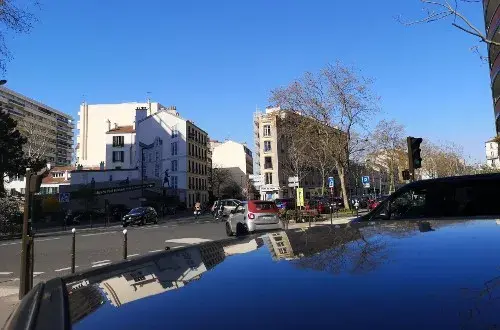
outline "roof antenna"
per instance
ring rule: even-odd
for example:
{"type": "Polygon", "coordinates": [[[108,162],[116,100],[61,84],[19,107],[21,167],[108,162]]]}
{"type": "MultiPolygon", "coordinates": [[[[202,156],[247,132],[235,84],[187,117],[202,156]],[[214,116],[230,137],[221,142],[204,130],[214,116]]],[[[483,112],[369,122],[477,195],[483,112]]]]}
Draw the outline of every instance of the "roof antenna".
{"type": "Polygon", "coordinates": [[[151,101],[150,96],[151,92],[147,92],[147,100],[149,112],[149,115],[151,115],[151,101]]]}

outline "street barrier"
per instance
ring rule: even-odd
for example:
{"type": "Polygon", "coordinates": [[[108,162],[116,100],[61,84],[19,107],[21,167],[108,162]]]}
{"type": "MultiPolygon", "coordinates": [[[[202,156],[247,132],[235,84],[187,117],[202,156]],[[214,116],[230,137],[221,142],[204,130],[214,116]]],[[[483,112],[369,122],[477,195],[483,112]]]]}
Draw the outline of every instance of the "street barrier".
{"type": "Polygon", "coordinates": [[[76,230],[74,227],[72,230],[72,243],[71,262],[71,272],[72,274],[75,273],[75,267],[76,249],[76,230]]]}
{"type": "Polygon", "coordinates": [[[124,237],[123,238],[123,259],[126,260],[127,260],[127,229],[124,229],[123,232],[124,237]]]}

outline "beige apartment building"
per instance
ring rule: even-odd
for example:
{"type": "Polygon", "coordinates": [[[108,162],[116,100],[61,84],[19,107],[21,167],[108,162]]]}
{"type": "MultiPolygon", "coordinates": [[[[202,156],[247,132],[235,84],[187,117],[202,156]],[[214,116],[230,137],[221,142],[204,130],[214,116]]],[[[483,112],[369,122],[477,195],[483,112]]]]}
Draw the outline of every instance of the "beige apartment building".
{"type": "MultiPolygon", "coordinates": [[[[261,178],[259,187],[261,199],[268,200],[272,200],[279,198],[295,197],[295,193],[294,188],[289,187],[288,177],[295,174],[287,172],[280,162],[286,160],[288,151],[281,142],[282,134],[280,127],[280,116],[284,114],[279,107],[267,107],[264,112],[257,111],[254,115],[255,169],[256,175],[261,178]]],[[[321,189],[323,181],[319,173],[312,171],[305,177],[300,179],[300,186],[304,188],[304,195],[306,199],[318,194],[321,189]]]]}
{"type": "Polygon", "coordinates": [[[12,118],[16,120],[18,124],[18,128],[28,140],[24,147],[24,151],[28,156],[37,157],[44,159],[49,163],[56,166],[66,166],[71,164],[73,153],[73,132],[74,126],[72,117],[64,113],[7,88],[2,86],[0,88],[0,111],[7,111],[12,118]]]}
{"type": "Polygon", "coordinates": [[[240,186],[245,193],[249,176],[249,175],[253,174],[253,158],[252,153],[245,143],[240,143],[229,140],[223,142],[211,140],[210,145],[211,159],[212,167],[223,168],[227,169],[231,175],[232,180],[240,186]]]}

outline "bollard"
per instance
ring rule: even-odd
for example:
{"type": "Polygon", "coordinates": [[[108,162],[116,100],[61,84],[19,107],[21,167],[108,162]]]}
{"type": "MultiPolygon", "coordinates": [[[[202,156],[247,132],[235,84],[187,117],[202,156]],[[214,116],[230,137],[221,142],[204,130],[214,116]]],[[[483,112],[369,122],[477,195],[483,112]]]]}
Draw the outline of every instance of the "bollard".
{"type": "Polygon", "coordinates": [[[333,206],[330,206],[330,216],[331,224],[333,224],[333,206]]]}
{"type": "Polygon", "coordinates": [[[76,230],[74,227],[72,230],[72,243],[71,262],[71,272],[72,274],[75,273],[75,268],[76,250],[76,230]]]}
{"type": "Polygon", "coordinates": [[[123,240],[123,259],[126,260],[127,260],[127,229],[124,229],[123,232],[124,237],[123,240]]]}

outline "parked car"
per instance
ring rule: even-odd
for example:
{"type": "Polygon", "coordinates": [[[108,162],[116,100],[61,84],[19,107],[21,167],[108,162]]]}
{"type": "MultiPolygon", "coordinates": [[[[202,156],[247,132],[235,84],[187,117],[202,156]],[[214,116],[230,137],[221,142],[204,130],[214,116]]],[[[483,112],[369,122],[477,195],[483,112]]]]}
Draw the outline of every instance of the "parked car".
{"type": "Polygon", "coordinates": [[[129,225],[133,225],[135,224],[140,225],[144,225],[151,222],[154,223],[158,223],[158,217],[156,212],[153,207],[138,207],[131,210],[128,214],[123,217],[122,221],[123,227],[127,227],[129,225]]]}
{"type": "Polygon", "coordinates": [[[229,237],[234,235],[239,236],[245,233],[251,233],[258,230],[281,229],[281,223],[279,217],[279,211],[276,205],[273,201],[267,201],[253,200],[247,202],[245,201],[240,203],[235,209],[231,211],[226,223],[226,233],[229,237]]]}
{"type": "Polygon", "coordinates": [[[219,207],[221,203],[224,207],[224,215],[229,215],[231,210],[233,210],[241,203],[239,200],[233,199],[225,199],[221,200],[218,200],[214,202],[214,204],[211,209],[212,215],[215,216],[215,212],[219,207]]]}
{"type": "Polygon", "coordinates": [[[320,214],[329,213],[330,211],[330,202],[327,198],[319,197],[313,197],[306,203],[305,208],[307,210],[311,210],[315,209],[320,214]]]}
{"type": "Polygon", "coordinates": [[[282,210],[290,210],[295,209],[295,199],[291,198],[283,198],[281,199],[275,199],[275,203],[278,208],[282,210]]]}
{"type": "Polygon", "coordinates": [[[386,199],[387,199],[387,196],[382,196],[375,199],[370,199],[368,203],[368,209],[371,210],[375,209],[378,205],[386,199]]]}

